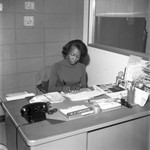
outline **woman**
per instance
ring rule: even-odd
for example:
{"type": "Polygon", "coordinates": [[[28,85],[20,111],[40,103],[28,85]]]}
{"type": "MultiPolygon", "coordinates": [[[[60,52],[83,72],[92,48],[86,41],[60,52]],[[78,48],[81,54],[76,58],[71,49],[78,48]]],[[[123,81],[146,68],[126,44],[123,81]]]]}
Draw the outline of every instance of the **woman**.
{"type": "Polygon", "coordinates": [[[63,91],[64,92],[68,92],[76,90],[80,90],[80,88],[84,88],[87,87],[86,72],[85,66],[82,62],[83,58],[87,55],[87,48],[85,44],[80,40],[73,40],[69,42],[63,47],[62,53],[64,58],[62,61],[55,63],[52,69],[49,82],[49,92],[57,91],[59,92],[63,91]]]}

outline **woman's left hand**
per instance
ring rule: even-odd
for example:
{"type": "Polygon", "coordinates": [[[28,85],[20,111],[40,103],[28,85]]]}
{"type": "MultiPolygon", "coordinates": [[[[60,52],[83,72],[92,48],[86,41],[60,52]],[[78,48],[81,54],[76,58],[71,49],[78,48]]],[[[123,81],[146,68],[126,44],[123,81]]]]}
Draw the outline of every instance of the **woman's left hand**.
{"type": "Polygon", "coordinates": [[[65,93],[69,93],[71,91],[70,86],[66,85],[63,87],[63,92],[65,93]]]}
{"type": "Polygon", "coordinates": [[[79,91],[81,88],[81,84],[73,84],[75,85],[71,85],[70,88],[71,91],[79,91]]]}

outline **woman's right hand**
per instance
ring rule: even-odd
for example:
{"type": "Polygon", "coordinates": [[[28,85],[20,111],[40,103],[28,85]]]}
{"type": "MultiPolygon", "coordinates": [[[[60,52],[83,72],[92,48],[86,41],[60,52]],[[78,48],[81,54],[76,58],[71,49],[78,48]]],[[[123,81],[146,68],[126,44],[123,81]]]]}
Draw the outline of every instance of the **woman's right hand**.
{"type": "Polygon", "coordinates": [[[81,88],[81,84],[79,83],[71,85],[65,85],[63,88],[63,92],[66,93],[77,91],[79,91],[81,88]]]}
{"type": "Polygon", "coordinates": [[[64,88],[62,89],[64,93],[69,93],[71,91],[70,86],[66,85],[62,87],[64,88]]]}

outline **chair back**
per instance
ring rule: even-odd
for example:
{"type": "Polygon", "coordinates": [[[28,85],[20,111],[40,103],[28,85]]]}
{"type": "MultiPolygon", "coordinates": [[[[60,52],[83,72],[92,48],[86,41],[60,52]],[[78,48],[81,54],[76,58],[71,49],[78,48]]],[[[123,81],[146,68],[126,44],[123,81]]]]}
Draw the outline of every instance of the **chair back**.
{"type": "Polygon", "coordinates": [[[51,68],[49,67],[44,67],[44,68],[37,72],[36,77],[36,90],[37,94],[40,94],[42,92],[43,93],[47,93],[48,91],[49,81],[51,68]]]}

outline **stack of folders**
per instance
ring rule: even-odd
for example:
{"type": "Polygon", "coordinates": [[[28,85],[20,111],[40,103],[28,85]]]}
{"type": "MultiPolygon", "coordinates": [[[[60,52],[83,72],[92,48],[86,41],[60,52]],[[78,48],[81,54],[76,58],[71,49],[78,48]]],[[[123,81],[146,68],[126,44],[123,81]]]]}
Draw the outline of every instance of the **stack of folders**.
{"type": "Polygon", "coordinates": [[[88,106],[84,105],[75,105],[77,106],[70,107],[66,109],[60,109],[60,112],[64,115],[69,119],[73,119],[82,117],[87,115],[94,114],[94,112],[93,107],[88,106]]]}

